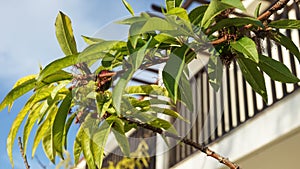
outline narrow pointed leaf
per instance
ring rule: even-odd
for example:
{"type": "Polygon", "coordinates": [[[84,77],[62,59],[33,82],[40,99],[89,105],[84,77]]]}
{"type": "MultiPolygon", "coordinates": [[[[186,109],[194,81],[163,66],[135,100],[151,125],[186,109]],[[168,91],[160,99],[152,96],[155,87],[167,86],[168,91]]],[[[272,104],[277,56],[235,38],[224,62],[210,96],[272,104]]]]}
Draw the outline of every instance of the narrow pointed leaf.
{"type": "Polygon", "coordinates": [[[54,148],[58,154],[62,157],[63,157],[63,142],[64,128],[66,121],[67,114],[69,113],[70,108],[72,100],[72,92],[69,92],[66,96],[62,102],[54,119],[54,121],[52,127],[52,131],[51,129],[52,135],[50,136],[54,137],[52,139],[54,148]]]}
{"type": "Polygon", "coordinates": [[[177,16],[181,19],[185,21],[190,22],[187,11],[183,8],[176,7],[172,9],[173,10],[168,11],[168,14],[172,15],[176,15],[177,16]]]}
{"type": "Polygon", "coordinates": [[[35,76],[30,76],[30,78],[22,79],[22,80],[17,82],[15,86],[6,96],[3,100],[0,105],[0,111],[1,111],[7,106],[11,106],[16,99],[33,89],[35,87],[36,81],[35,76]]]}
{"type": "Polygon", "coordinates": [[[177,132],[173,125],[169,122],[165,120],[158,118],[156,118],[156,119],[148,123],[151,125],[155,127],[160,128],[172,133],[177,134],[177,132]]]}
{"type": "Polygon", "coordinates": [[[258,65],[260,68],[261,69],[271,77],[271,79],[285,83],[295,83],[299,82],[299,79],[294,75],[291,72],[284,64],[269,57],[262,55],[260,55],[260,61],[258,65]]]}
{"type": "Polygon", "coordinates": [[[130,86],[126,87],[125,92],[125,93],[130,94],[147,95],[155,95],[168,96],[168,91],[164,87],[156,85],[141,85],[137,86],[130,86]]]}
{"type": "Polygon", "coordinates": [[[80,54],[78,58],[78,62],[86,62],[86,61],[102,59],[107,54],[109,50],[121,50],[122,48],[126,48],[126,42],[120,41],[104,41],[102,42],[96,43],[89,46],[83,50],[80,54]]]}
{"type": "Polygon", "coordinates": [[[12,154],[14,142],[15,138],[20,126],[31,107],[32,103],[32,99],[30,99],[25,105],[21,111],[19,113],[13,123],[10,130],[8,135],[6,144],[8,156],[9,156],[10,162],[12,165],[13,167],[14,165],[13,158],[12,154]]]}
{"type": "Polygon", "coordinates": [[[261,5],[263,3],[260,2],[257,6],[254,12],[254,17],[256,18],[260,15],[260,11],[261,5]]]}
{"type": "Polygon", "coordinates": [[[208,6],[207,5],[204,5],[197,7],[192,10],[189,14],[189,19],[194,26],[199,25],[201,22],[206,10],[207,10],[208,6]]]}
{"type": "Polygon", "coordinates": [[[111,129],[111,125],[104,121],[101,125],[100,128],[96,129],[95,133],[93,135],[92,143],[93,141],[92,148],[92,152],[94,156],[95,160],[95,164],[96,164],[98,168],[100,168],[102,167],[102,163],[104,156],[104,150],[107,140],[109,134],[111,129]]]}
{"type": "Polygon", "coordinates": [[[67,72],[63,70],[58,70],[60,71],[55,72],[55,74],[51,74],[43,79],[40,84],[38,84],[37,88],[42,87],[42,86],[56,82],[62,81],[65,80],[70,80],[74,77],[73,76],[72,74],[67,72]]]}
{"type": "Polygon", "coordinates": [[[201,22],[201,26],[204,28],[207,28],[216,16],[222,12],[223,11],[229,8],[232,8],[232,5],[229,5],[218,0],[211,0],[211,1],[206,11],[205,12],[201,22]]]}
{"type": "Polygon", "coordinates": [[[74,163],[77,164],[78,164],[82,150],[81,140],[82,140],[84,130],[82,129],[84,128],[82,124],[80,127],[81,128],[79,128],[74,141],[73,149],[74,163]]]}
{"type": "Polygon", "coordinates": [[[82,136],[80,145],[81,145],[84,156],[89,168],[92,169],[96,169],[95,160],[96,156],[97,155],[92,152],[94,151],[92,145],[93,147],[93,135],[96,128],[96,120],[94,119],[90,116],[88,116],[82,125],[84,125],[83,127],[83,131],[81,135],[82,136]]]}
{"type": "Polygon", "coordinates": [[[38,78],[38,82],[44,81],[43,80],[44,78],[52,74],[54,74],[59,71],[63,69],[73,65],[77,63],[78,61],[78,54],[74,54],[76,55],[70,55],[56,60],[47,65],[40,73],[39,77],[38,78]]]}
{"type": "Polygon", "coordinates": [[[258,52],[256,47],[257,47],[254,41],[251,39],[247,37],[244,37],[234,42],[231,42],[230,45],[232,48],[241,53],[246,57],[247,57],[257,63],[259,62],[258,52]]]}
{"type": "Polygon", "coordinates": [[[158,113],[160,113],[171,116],[172,117],[180,119],[184,121],[188,122],[188,120],[184,118],[177,112],[176,112],[173,110],[165,108],[153,107],[152,106],[150,110],[152,110],[158,113]]]}
{"type": "Polygon", "coordinates": [[[106,41],[105,40],[97,38],[90,37],[84,36],[82,35],[83,40],[89,45],[96,44],[102,42],[106,41]]]}
{"type": "Polygon", "coordinates": [[[269,28],[270,27],[281,29],[300,29],[300,20],[285,19],[281,19],[279,20],[273,21],[268,24],[269,28]]]}
{"type": "MultiPolygon", "coordinates": [[[[35,135],[35,136],[32,148],[32,156],[33,158],[36,151],[37,147],[40,142],[44,137],[46,132],[50,132],[50,134],[52,133],[51,130],[47,130],[52,128],[52,125],[58,108],[56,107],[52,107],[49,111],[48,115],[43,123],[40,125],[39,126],[35,135]]],[[[53,147],[53,142],[50,143],[52,144],[51,146],[53,147]]]]}
{"type": "Polygon", "coordinates": [[[247,17],[243,17],[245,18],[229,18],[223,19],[215,24],[215,25],[211,27],[210,33],[214,33],[216,31],[222,29],[220,28],[235,26],[242,26],[246,25],[251,24],[258,27],[264,28],[264,26],[261,21],[257,20],[258,19],[247,17]]]}
{"type": "Polygon", "coordinates": [[[75,39],[73,33],[71,22],[70,18],[60,11],[56,19],[55,25],[56,29],[56,36],[60,46],[65,55],[70,55],[75,54],[77,53],[77,49],[75,39]]]}
{"type": "Polygon", "coordinates": [[[113,103],[114,107],[118,114],[120,114],[120,108],[121,104],[122,96],[124,93],[125,88],[127,84],[133,75],[135,71],[139,68],[142,63],[145,56],[145,54],[149,44],[150,44],[151,38],[145,45],[129,56],[129,63],[131,63],[132,67],[127,70],[119,80],[116,85],[113,91],[112,95],[113,103]]]}
{"type": "Polygon", "coordinates": [[[178,89],[178,98],[187,108],[190,112],[193,112],[194,108],[193,101],[193,97],[191,97],[193,93],[192,94],[191,85],[188,78],[188,69],[186,65],[185,67],[182,74],[180,78],[180,81],[178,89]]]}
{"type": "Polygon", "coordinates": [[[226,4],[231,5],[231,6],[239,9],[243,11],[247,11],[246,10],[241,0],[222,0],[220,1],[226,4]]]}
{"type": "Polygon", "coordinates": [[[106,120],[111,120],[113,121],[112,128],[112,132],[113,132],[116,139],[119,145],[121,150],[126,157],[129,157],[130,155],[130,148],[128,140],[125,134],[124,126],[123,121],[116,117],[111,117],[113,118],[109,118],[106,120]]]}
{"type": "Polygon", "coordinates": [[[26,154],[27,148],[27,144],[29,136],[34,125],[37,121],[39,116],[39,113],[43,107],[45,103],[38,103],[35,105],[33,105],[37,108],[32,109],[29,114],[26,121],[23,132],[23,144],[24,154],[26,154]]]}
{"type": "Polygon", "coordinates": [[[208,70],[209,82],[211,86],[212,86],[215,91],[218,91],[220,87],[222,82],[223,72],[223,66],[222,62],[220,58],[216,52],[215,50],[214,53],[210,56],[208,64],[208,70]]]}
{"type": "Polygon", "coordinates": [[[64,148],[67,149],[67,138],[68,132],[72,124],[72,123],[74,120],[76,116],[76,113],[73,113],[68,119],[66,123],[64,128],[63,141],[64,148]]]}
{"type": "Polygon", "coordinates": [[[181,75],[183,71],[185,63],[185,57],[187,50],[188,47],[187,46],[183,46],[185,47],[178,48],[173,51],[170,55],[170,59],[167,62],[164,68],[162,73],[163,77],[163,81],[165,86],[168,91],[168,92],[174,103],[176,103],[178,98],[178,87],[181,75]]]}
{"type": "Polygon", "coordinates": [[[175,30],[175,29],[174,25],[173,25],[164,19],[156,17],[152,17],[148,19],[141,28],[138,34],[150,32],[155,31],[162,31],[175,30]]]}
{"type": "Polygon", "coordinates": [[[44,133],[45,135],[43,137],[42,143],[43,149],[48,159],[54,164],[55,164],[55,159],[56,153],[52,143],[53,142],[51,133],[51,129],[49,127],[48,130],[44,133]]]}
{"type": "Polygon", "coordinates": [[[271,31],[270,34],[269,33],[271,39],[283,46],[287,49],[294,55],[295,55],[299,62],[300,62],[300,53],[298,48],[291,39],[284,35],[279,32],[273,31],[271,31]]]}
{"type": "Polygon", "coordinates": [[[242,72],[242,74],[245,79],[250,85],[254,91],[261,95],[265,102],[267,102],[267,92],[266,90],[264,78],[262,74],[257,68],[257,67],[256,63],[249,59],[241,57],[238,57],[237,60],[239,65],[242,72]]]}
{"type": "Polygon", "coordinates": [[[133,17],[134,16],[134,12],[131,6],[126,0],[122,0],[123,3],[126,8],[130,13],[133,17]]]}

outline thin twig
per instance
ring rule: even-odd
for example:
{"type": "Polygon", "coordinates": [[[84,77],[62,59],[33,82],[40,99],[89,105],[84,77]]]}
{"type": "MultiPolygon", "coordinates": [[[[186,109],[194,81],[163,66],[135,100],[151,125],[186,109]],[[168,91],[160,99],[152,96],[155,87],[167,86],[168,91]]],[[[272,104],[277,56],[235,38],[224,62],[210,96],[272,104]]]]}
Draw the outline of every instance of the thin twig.
{"type": "Polygon", "coordinates": [[[222,156],[209,149],[209,148],[191,140],[185,137],[181,137],[169,132],[165,131],[161,129],[150,125],[146,123],[141,122],[134,119],[123,117],[122,118],[122,119],[127,121],[130,123],[135,124],[140,127],[150,130],[156,133],[160,134],[164,136],[169,137],[182,142],[195,148],[206,154],[206,155],[211,157],[217,160],[221,163],[225,165],[231,169],[240,169],[240,167],[236,164],[235,163],[230,161],[229,159],[222,156]]]}
{"type": "Polygon", "coordinates": [[[26,153],[25,155],[24,150],[22,144],[21,137],[18,137],[18,143],[20,150],[24,163],[24,164],[26,168],[26,169],[30,169],[30,166],[27,160],[26,153]]]}

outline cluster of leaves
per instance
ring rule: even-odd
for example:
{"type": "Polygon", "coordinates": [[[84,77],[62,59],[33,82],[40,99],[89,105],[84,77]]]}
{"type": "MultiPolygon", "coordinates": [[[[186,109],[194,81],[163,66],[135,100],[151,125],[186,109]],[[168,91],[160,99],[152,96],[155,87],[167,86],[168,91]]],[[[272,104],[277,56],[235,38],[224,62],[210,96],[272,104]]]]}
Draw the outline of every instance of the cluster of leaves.
{"type": "MultiPolygon", "coordinates": [[[[187,64],[197,57],[199,50],[209,50],[211,55],[208,65],[209,80],[213,88],[218,89],[221,83],[224,59],[228,58],[236,60],[242,71],[244,77],[254,90],[267,100],[267,94],[262,71],[269,75],[272,79],[287,83],[299,82],[298,78],[292,74],[284,64],[260,54],[257,50],[253,35],[260,39],[267,36],[288,49],[300,62],[300,54],[298,49],[290,39],[275,29],[300,29],[300,22],[296,20],[285,20],[273,21],[266,24],[255,17],[241,17],[229,18],[227,13],[236,8],[245,11],[244,7],[240,0],[212,0],[209,5],[203,5],[193,9],[189,14],[185,9],[181,8],[182,0],[166,0],[166,11],[163,11],[163,17],[152,16],[146,13],[142,13],[119,22],[130,26],[127,41],[115,40],[111,41],[83,36],[89,46],[79,53],[77,49],[69,17],[60,11],[55,22],[57,39],[65,56],[50,63],[36,75],[30,75],[20,79],[0,104],[0,111],[6,107],[10,108],[15,100],[33,89],[33,93],[13,123],[7,141],[7,152],[13,165],[12,149],[14,141],[21,124],[25,121],[23,133],[23,144],[26,151],[28,138],[36,122],[38,126],[35,135],[32,150],[33,157],[40,141],[48,158],[54,163],[57,154],[64,159],[63,152],[67,147],[67,137],[69,129],[74,121],[80,124],[74,143],[74,153],[75,163],[77,163],[82,153],[87,161],[89,168],[101,168],[104,155],[104,149],[108,136],[112,131],[125,156],[130,156],[129,144],[125,134],[136,126],[125,119],[130,118],[170,132],[177,133],[171,123],[156,116],[162,114],[183,120],[179,113],[173,109],[178,101],[184,103],[189,109],[193,111],[192,93],[188,82],[189,74],[187,64]],[[165,61],[163,76],[164,87],[155,85],[126,86],[136,71],[165,61]],[[106,84],[94,79],[105,70],[115,72],[115,74],[104,78],[108,82],[113,76],[113,89],[101,86],[106,84]],[[227,37],[226,41],[216,44],[210,42],[223,37],[227,37]],[[71,66],[78,70],[79,74],[74,74],[66,68],[71,66]],[[99,66],[92,73],[89,68],[100,62],[99,66]],[[263,32],[264,36],[255,36],[263,32]]],[[[127,2],[123,0],[123,2],[132,15],[135,13],[127,2]]]]}

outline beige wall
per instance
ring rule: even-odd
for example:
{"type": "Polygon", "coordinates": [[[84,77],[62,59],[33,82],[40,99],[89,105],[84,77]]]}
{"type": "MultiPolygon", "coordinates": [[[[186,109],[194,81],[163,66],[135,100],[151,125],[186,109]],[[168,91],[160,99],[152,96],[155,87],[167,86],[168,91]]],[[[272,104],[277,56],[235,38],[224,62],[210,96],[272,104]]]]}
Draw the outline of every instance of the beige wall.
{"type": "Polygon", "coordinates": [[[244,169],[290,169],[288,168],[294,169],[299,168],[300,162],[300,129],[298,128],[299,129],[293,131],[282,137],[276,140],[254,152],[239,160],[236,162],[244,169]]]}

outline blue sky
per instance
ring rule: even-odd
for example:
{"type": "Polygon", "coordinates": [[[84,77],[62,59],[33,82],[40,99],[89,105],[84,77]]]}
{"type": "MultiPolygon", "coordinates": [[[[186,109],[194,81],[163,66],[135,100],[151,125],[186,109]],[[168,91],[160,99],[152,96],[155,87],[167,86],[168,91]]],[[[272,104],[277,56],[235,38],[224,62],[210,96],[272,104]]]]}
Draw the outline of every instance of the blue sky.
{"type": "MultiPolygon", "coordinates": [[[[106,37],[113,37],[117,32],[112,31],[107,31],[108,26],[114,21],[130,15],[127,11],[120,0],[103,1],[95,0],[84,1],[76,0],[61,1],[51,0],[26,0],[22,1],[12,0],[7,1],[0,0],[0,19],[1,23],[0,30],[0,97],[1,101],[18,79],[26,75],[39,73],[39,64],[45,65],[51,61],[63,56],[55,37],[54,21],[58,11],[62,11],[70,17],[72,21],[73,28],[79,49],[84,48],[84,43],[80,36],[81,35],[91,36],[100,30],[106,29],[105,33],[100,34],[106,37]]],[[[0,160],[1,168],[6,169],[11,168],[6,151],[6,139],[11,125],[18,112],[22,107],[28,97],[28,94],[15,102],[12,110],[9,114],[6,109],[0,112],[0,160]]],[[[150,11],[152,2],[160,5],[164,5],[164,0],[141,0],[137,1],[131,0],[127,0],[132,6],[136,13],[144,11],[150,11]]],[[[17,144],[15,144],[13,153],[15,161],[15,168],[19,169],[25,168],[17,144]]],[[[36,154],[47,168],[56,168],[46,160],[41,148],[36,154]]],[[[31,168],[41,168],[37,163],[37,159],[32,159],[28,157],[31,168]]],[[[22,136],[20,131],[18,136],[22,136]]],[[[31,133],[31,138],[35,135],[31,133]]]]}

